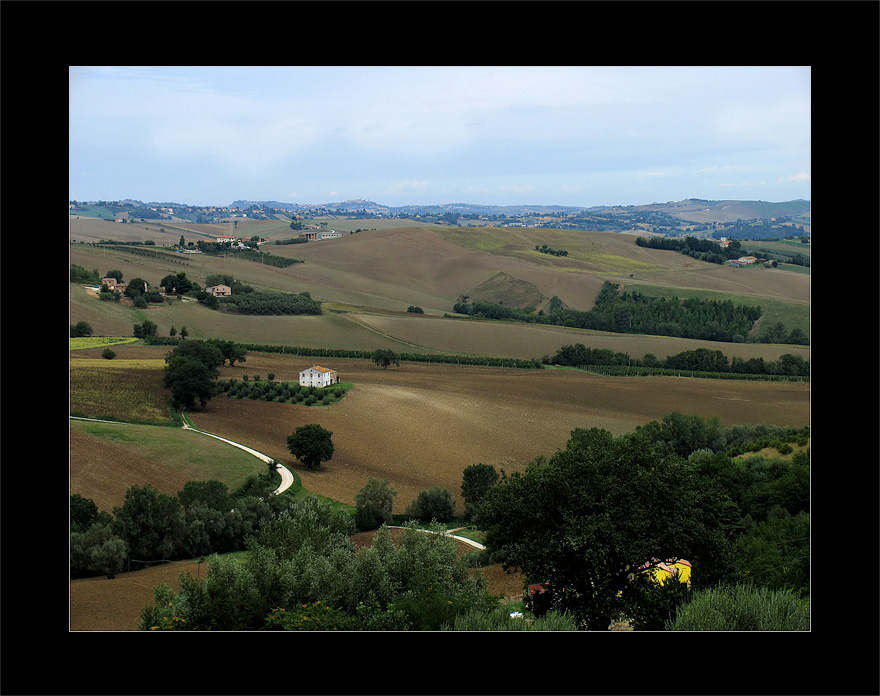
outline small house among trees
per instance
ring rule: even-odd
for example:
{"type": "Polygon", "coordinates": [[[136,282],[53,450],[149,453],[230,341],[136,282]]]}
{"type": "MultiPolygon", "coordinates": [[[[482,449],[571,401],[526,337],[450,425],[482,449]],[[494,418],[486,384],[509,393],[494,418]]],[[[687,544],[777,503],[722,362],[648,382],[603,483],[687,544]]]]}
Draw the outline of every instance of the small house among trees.
{"type": "Polygon", "coordinates": [[[208,293],[216,297],[225,297],[231,295],[231,288],[226,285],[221,284],[219,285],[209,286],[204,290],[208,293]]]}
{"type": "Polygon", "coordinates": [[[316,365],[300,372],[299,379],[300,386],[304,386],[325,387],[339,382],[339,374],[334,370],[316,365]]]}

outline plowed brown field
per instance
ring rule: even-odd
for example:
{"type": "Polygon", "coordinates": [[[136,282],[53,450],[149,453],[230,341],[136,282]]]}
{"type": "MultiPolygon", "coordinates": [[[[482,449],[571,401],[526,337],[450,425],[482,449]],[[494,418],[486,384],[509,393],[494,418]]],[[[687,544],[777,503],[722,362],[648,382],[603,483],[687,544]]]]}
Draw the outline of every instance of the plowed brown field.
{"type": "MultiPolygon", "coordinates": [[[[779,383],[661,377],[643,378],[607,378],[573,370],[524,370],[410,363],[384,370],[367,360],[329,359],[324,364],[338,371],[342,380],[355,384],[342,401],[327,408],[221,398],[212,399],[205,410],[191,413],[194,424],[202,430],[239,442],[273,457],[298,473],[306,490],[349,504],[370,477],[388,480],[397,491],[394,511],[403,511],[423,489],[436,485],[450,488],[458,499],[463,469],[472,464],[486,463],[509,472],[521,470],[538,455],[549,455],[566,444],[573,429],[599,427],[618,435],[675,411],[705,417],[717,416],[723,425],[760,423],[799,426],[810,424],[810,383],[779,383]],[[299,426],[315,422],[333,432],[334,456],[317,471],[306,471],[288,451],[285,438],[299,426]]],[[[294,379],[313,361],[295,356],[249,353],[245,364],[221,368],[221,379],[273,372],[278,380],[294,379]]],[[[123,480],[132,461],[117,456],[105,459],[101,480],[91,478],[94,489],[74,491],[91,498],[115,499],[114,505],[122,505],[119,487],[110,492],[114,466],[123,480]]],[[[94,458],[82,455],[71,440],[71,475],[87,481],[84,470],[94,458]]],[[[156,348],[123,346],[116,351],[124,358],[155,357],[156,348]]],[[[91,357],[88,349],[71,356],[91,357]]]]}

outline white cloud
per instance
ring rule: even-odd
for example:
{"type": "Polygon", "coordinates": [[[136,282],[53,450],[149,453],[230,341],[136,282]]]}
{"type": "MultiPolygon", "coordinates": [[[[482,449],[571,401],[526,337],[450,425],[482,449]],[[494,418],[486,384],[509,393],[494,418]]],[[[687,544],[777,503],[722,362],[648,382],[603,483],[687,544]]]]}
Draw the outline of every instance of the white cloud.
{"type": "Polygon", "coordinates": [[[811,175],[804,171],[802,171],[796,174],[778,178],[778,183],[789,182],[804,182],[811,181],[811,175]]]}

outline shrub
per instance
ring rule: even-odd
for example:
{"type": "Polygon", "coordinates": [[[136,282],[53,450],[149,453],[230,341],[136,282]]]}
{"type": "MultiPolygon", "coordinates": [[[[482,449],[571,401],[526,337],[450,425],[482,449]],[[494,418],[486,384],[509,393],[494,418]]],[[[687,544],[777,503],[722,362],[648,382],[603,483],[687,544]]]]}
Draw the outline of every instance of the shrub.
{"type": "Polygon", "coordinates": [[[810,629],[810,613],[809,600],[800,600],[794,592],[787,590],[772,590],[767,588],[740,585],[732,587],[721,587],[695,591],[692,600],[678,609],[675,619],[667,624],[667,630],[684,631],[805,631],[810,629]]]}
{"type": "Polygon", "coordinates": [[[116,357],[116,354],[113,350],[108,347],[103,350],[101,354],[103,358],[110,360],[116,357]]]}

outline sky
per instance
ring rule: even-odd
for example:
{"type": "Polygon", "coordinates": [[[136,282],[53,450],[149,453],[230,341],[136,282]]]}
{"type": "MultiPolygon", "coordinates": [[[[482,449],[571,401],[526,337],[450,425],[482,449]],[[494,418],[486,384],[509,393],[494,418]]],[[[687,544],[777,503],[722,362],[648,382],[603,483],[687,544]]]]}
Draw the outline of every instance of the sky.
{"type": "Polygon", "coordinates": [[[489,205],[638,205],[691,198],[781,201],[811,197],[811,68],[795,66],[620,66],[478,66],[69,66],[69,194],[71,200],[135,200],[226,206],[239,199],[315,204],[364,199],[391,206],[466,203],[489,205]]]}

